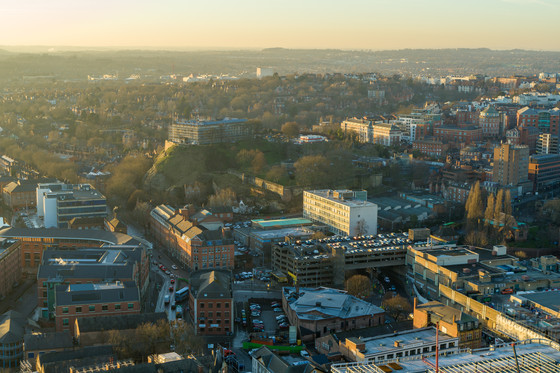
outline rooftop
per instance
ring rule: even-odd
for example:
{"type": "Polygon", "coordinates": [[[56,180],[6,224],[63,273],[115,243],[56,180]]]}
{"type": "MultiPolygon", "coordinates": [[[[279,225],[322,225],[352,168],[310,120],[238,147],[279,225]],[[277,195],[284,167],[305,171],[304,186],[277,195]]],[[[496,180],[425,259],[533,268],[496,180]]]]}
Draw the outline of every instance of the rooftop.
{"type": "Polygon", "coordinates": [[[311,190],[303,192],[305,193],[309,193],[329,200],[346,206],[353,207],[372,207],[376,206],[375,204],[367,201],[366,200],[356,199],[353,191],[347,190],[333,190],[325,189],[323,190],[311,190]]]}
{"type": "Polygon", "coordinates": [[[85,229],[87,230],[48,228],[7,228],[0,230],[0,237],[13,238],[48,238],[55,239],[76,240],[97,241],[104,244],[121,245],[139,245],[140,243],[128,235],[126,234],[101,230],[85,229]]]}
{"type": "Polygon", "coordinates": [[[231,278],[231,271],[215,269],[217,270],[198,271],[191,274],[190,282],[191,282],[194,297],[199,299],[206,298],[211,299],[230,298],[232,297],[231,278]]]}
{"type": "Polygon", "coordinates": [[[73,346],[73,339],[71,335],[67,332],[53,332],[49,333],[43,333],[25,334],[24,339],[25,351],[44,350],[50,350],[72,348],[73,346]]]}
{"type": "Polygon", "coordinates": [[[315,289],[307,288],[300,288],[297,293],[295,287],[283,287],[283,296],[287,299],[289,307],[295,311],[300,319],[313,320],[317,320],[335,318],[339,318],[343,319],[364,316],[372,316],[377,314],[385,313],[382,309],[368,302],[363,301],[340,290],[320,287],[315,289]]]}
{"type": "Polygon", "coordinates": [[[117,302],[130,302],[139,301],[139,291],[136,285],[133,281],[128,281],[123,283],[119,282],[112,283],[82,284],[60,285],[56,287],[56,293],[55,298],[56,306],[91,304],[117,302]]]}
{"type": "Polygon", "coordinates": [[[244,123],[248,121],[245,119],[227,118],[225,118],[221,120],[184,120],[176,121],[175,124],[186,125],[204,126],[224,124],[227,124],[244,123]]]}
{"type": "MultiPolygon", "coordinates": [[[[433,327],[426,327],[428,328],[415,329],[404,331],[368,338],[350,338],[351,341],[358,343],[364,343],[365,345],[364,355],[373,355],[383,353],[389,353],[394,350],[397,350],[411,348],[415,345],[435,344],[436,340],[436,329],[433,327]],[[394,342],[399,340],[399,347],[395,347],[394,342]]],[[[443,333],[439,333],[439,342],[445,342],[454,339],[456,339],[443,333]]]]}
{"type": "Polygon", "coordinates": [[[279,228],[283,227],[292,226],[310,225],[313,223],[311,220],[303,218],[289,218],[287,219],[271,219],[273,220],[258,219],[252,220],[253,225],[259,226],[264,229],[268,229],[277,227],[279,228]]]}
{"type": "Polygon", "coordinates": [[[560,312],[560,291],[549,291],[545,292],[539,292],[518,294],[517,297],[526,299],[534,303],[539,304],[556,312],[560,312]]]}

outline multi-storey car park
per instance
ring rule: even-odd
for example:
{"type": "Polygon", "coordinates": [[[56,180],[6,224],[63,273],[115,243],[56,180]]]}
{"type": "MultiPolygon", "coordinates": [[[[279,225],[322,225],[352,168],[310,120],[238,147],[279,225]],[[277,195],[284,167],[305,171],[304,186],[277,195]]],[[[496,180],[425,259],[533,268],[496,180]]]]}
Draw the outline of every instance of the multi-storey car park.
{"type": "Polygon", "coordinates": [[[412,242],[408,237],[408,233],[390,233],[385,234],[362,236],[335,236],[317,240],[296,241],[296,244],[281,243],[274,245],[272,251],[272,265],[273,271],[280,271],[287,275],[293,283],[303,286],[321,286],[340,285],[344,283],[346,271],[363,269],[404,265],[407,248],[412,242]]]}

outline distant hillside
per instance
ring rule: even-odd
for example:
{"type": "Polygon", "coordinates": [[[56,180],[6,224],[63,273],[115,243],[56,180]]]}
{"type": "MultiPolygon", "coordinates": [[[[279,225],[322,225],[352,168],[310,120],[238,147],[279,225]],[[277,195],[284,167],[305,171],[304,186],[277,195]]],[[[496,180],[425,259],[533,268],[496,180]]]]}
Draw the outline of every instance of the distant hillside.
{"type": "Polygon", "coordinates": [[[482,74],[506,76],[514,74],[535,74],[543,71],[552,72],[560,72],[560,52],[549,52],[520,50],[500,51],[485,49],[443,49],[439,50],[413,49],[380,51],[316,50],[306,50],[275,48],[269,48],[262,50],[228,51],[154,51],[138,50],[104,51],[83,50],[47,53],[17,53],[0,50],[0,80],[17,79],[25,75],[54,75],[61,79],[85,79],[90,75],[117,73],[122,77],[133,73],[158,79],[160,75],[175,73],[182,74],[216,74],[225,73],[240,76],[253,77],[257,66],[272,67],[280,75],[298,73],[331,73],[336,72],[349,73],[378,72],[384,74],[416,74],[437,75],[460,74],[482,74]]]}

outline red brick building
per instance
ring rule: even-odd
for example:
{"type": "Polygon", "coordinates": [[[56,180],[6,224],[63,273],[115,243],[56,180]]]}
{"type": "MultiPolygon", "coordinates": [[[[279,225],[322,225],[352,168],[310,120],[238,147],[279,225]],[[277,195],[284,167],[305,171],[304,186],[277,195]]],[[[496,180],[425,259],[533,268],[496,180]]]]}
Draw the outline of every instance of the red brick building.
{"type": "Polygon", "coordinates": [[[482,129],[477,127],[459,127],[441,126],[443,127],[434,128],[434,135],[435,139],[441,141],[445,143],[464,143],[468,144],[482,140],[482,129]]]}
{"type": "Polygon", "coordinates": [[[62,284],[71,285],[75,284],[98,283],[119,281],[123,283],[133,281],[140,290],[141,295],[145,294],[149,283],[149,271],[150,267],[149,258],[145,250],[140,247],[114,247],[94,248],[66,249],[62,250],[48,249],[43,253],[42,261],[37,274],[37,283],[38,307],[43,309],[43,317],[48,318],[54,309],[54,293],[57,287],[62,284]]]}
{"type": "Polygon", "coordinates": [[[197,335],[230,335],[234,329],[234,321],[233,296],[231,282],[231,272],[226,270],[215,270],[211,271],[199,271],[192,274],[190,279],[191,287],[189,294],[189,310],[194,329],[197,335]]]}
{"type": "Polygon", "coordinates": [[[419,151],[423,154],[433,157],[437,157],[438,158],[444,155],[449,147],[449,144],[444,144],[440,141],[435,140],[431,139],[420,139],[413,142],[413,150],[419,151]]]}
{"type": "MultiPolygon", "coordinates": [[[[200,270],[218,268],[233,268],[234,262],[234,242],[231,230],[223,226],[224,221],[207,210],[196,213],[190,208],[181,209],[177,211],[166,205],[160,205],[152,210],[150,214],[150,228],[156,242],[163,246],[175,257],[185,264],[190,270],[200,270]]],[[[219,213],[227,219],[231,219],[231,215],[219,213]]]]}
{"type": "Polygon", "coordinates": [[[7,238],[16,239],[21,241],[21,266],[24,271],[35,272],[39,266],[44,248],[70,248],[99,247],[107,244],[111,245],[138,244],[138,242],[131,237],[121,233],[108,232],[101,230],[87,230],[31,228],[7,228],[0,231],[0,238],[7,238]]]}
{"type": "Polygon", "coordinates": [[[56,288],[55,297],[55,314],[56,332],[68,331],[73,335],[76,322],[76,319],[84,317],[105,316],[110,316],[130,314],[137,314],[141,312],[139,291],[134,282],[116,283],[60,285],[56,288]]]}
{"type": "Polygon", "coordinates": [[[21,255],[21,245],[20,241],[7,240],[5,239],[0,242],[0,297],[4,297],[10,293],[14,285],[20,281],[22,274],[20,259],[21,255]]]}

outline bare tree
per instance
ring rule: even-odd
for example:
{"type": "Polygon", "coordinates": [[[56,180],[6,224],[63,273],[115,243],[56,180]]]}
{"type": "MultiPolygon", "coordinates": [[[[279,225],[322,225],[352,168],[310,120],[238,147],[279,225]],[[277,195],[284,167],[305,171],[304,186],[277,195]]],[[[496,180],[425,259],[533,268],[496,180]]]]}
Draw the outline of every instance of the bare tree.
{"type": "Polygon", "coordinates": [[[355,275],[346,280],[345,288],[348,293],[357,297],[367,297],[371,294],[372,288],[372,284],[368,277],[363,275],[355,275]]]}

